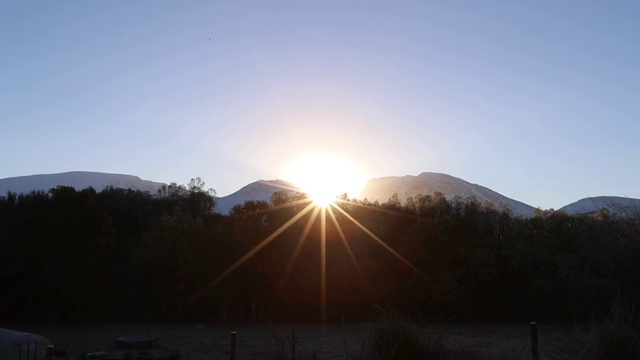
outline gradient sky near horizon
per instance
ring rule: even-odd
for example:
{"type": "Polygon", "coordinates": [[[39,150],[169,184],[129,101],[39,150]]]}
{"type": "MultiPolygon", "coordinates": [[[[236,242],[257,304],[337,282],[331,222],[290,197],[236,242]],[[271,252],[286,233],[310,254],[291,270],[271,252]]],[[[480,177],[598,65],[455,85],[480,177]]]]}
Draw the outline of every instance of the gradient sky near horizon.
{"type": "Polygon", "coordinates": [[[370,177],[415,175],[425,171],[446,173],[490,188],[506,196],[540,208],[557,208],[587,196],[610,195],[640,198],[640,1],[337,1],[56,1],[4,0],[0,6],[0,178],[80,170],[130,174],[153,181],[185,183],[198,175],[222,197],[255,180],[282,178],[287,165],[302,153],[331,152],[354,160],[370,177]]]}

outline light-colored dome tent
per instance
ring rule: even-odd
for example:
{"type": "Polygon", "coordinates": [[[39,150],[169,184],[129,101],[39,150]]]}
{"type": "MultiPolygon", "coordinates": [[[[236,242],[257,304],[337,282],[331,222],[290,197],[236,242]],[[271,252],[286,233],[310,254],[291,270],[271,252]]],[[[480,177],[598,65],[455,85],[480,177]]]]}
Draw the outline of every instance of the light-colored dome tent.
{"type": "Polygon", "coordinates": [[[47,358],[47,347],[51,345],[51,342],[43,336],[35,334],[0,328],[0,360],[42,360],[47,358]]]}

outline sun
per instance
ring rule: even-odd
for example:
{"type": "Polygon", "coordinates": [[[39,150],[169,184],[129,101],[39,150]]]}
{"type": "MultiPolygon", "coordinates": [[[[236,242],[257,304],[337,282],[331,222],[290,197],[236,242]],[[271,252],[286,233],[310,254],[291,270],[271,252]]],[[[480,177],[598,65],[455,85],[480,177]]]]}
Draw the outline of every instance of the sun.
{"type": "Polygon", "coordinates": [[[317,206],[325,207],[330,205],[338,196],[345,193],[350,197],[357,197],[368,179],[358,164],[341,155],[322,153],[315,154],[303,154],[290,164],[288,171],[286,171],[286,179],[297,186],[310,197],[317,206]]]}
{"type": "MultiPolygon", "coordinates": [[[[385,242],[351,215],[348,209],[344,209],[340,202],[334,202],[337,195],[346,193],[350,197],[355,197],[359,195],[368,178],[359,165],[343,156],[324,153],[301,155],[294,161],[288,164],[288,169],[282,172],[286,179],[292,182],[311,197],[312,202],[300,209],[286,222],[256,245],[191,297],[188,304],[201,297],[210,289],[218,284],[273,241],[294,224],[306,218],[306,226],[300,237],[282,278],[277,297],[281,294],[282,289],[288,278],[299,254],[314,224],[319,220],[320,266],[320,292],[319,301],[322,323],[326,323],[327,307],[327,224],[331,223],[336,232],[330,237],[336,237],[341,240],[355,268],[364,284],[370,288],[338,220],[337,213],[341,214],[340,220],[354,224],[387,251],[425,280],[429,281],[428,277],[385,242]]],[[[293,202],[287,206],[295,206],[301,203],[293,202]]]]}

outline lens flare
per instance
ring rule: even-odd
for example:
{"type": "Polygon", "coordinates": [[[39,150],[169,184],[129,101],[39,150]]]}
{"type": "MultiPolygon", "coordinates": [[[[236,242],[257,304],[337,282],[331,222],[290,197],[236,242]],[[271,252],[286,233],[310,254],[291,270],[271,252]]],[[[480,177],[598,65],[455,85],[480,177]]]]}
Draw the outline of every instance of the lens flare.
{"type": "Polygon", "coordinates": [[[333,209],[339,213],[342,219],[354,224],[372,239],[423,279],[429,281],[428,276],[421,271],[380,238],[358,221],[345,210],[353,205],[365,207],[357,202],[341,199],[336,199],[337,195],[346,194],[351,197],[358,196],[367,179],[359,169],[342,157],[323,155],[308,155],[301,158],[291,166],[288,179],[308,194],[311,200],[301,199],[273,207],[267,211],[274,211],[284,207],[307,205],[290,219],[235,262],[196,293],[186,304],[190,304],[220,282],[268,245],[294,224],[302,219],[307,213],[311,214],[303,231],[279,284],[276,294],[280,295],[307,238],[314,224],[319,220],[320,244],[320,295],[319,304],[322,324],[327,321],[327,215],[335,228],[335,232],[344,245],[351,261],[374,301],[373,293],[354,255],[333,209]]]}
{"type": "Polygon", "coordinates": [[[292,162],[285,175],[287,180],[298,186],[304,192],[308,195],[317,206],[326,207],[330,205],[339,195],[346,194],[351,197],[357,197],[367,181],[367,177],[358,165],[343,156],[330,154],[303,154],[296,161],[292,162]]]}

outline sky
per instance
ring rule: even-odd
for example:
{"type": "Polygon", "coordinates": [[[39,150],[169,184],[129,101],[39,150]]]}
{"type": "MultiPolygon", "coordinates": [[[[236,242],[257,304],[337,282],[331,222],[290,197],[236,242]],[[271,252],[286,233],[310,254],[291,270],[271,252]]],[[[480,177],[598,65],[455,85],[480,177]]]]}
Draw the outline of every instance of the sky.
{"type": "Polygon", "coordinates": [[[223,197],[258,179],[282,179],[290,163],[307,153],[328,153],[348,158],[370,177],[417,175],[424,171],[446,173],[483,186],[535,207],[556,209],[585,197],[602,195],[640,197],[640,2],[636,1],[256,1],[106,1],[57,1],[3,0],[0,6],[0,178],[71,171],[94,171],[135,175],[148,180],[184,184],[197,175],[223,197]]]}

